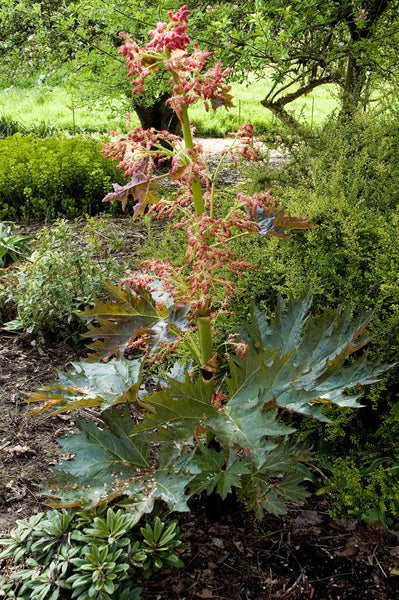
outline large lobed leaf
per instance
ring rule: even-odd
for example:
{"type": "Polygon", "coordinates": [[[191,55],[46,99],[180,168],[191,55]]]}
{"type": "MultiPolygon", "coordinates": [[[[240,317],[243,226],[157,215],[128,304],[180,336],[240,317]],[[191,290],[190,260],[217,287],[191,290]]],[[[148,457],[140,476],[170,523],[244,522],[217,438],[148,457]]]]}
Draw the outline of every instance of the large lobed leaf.
{"type": "Polygon", "coordinates": [[[270,322],[256,309],[253,314],[253,323],[243,335],[250,347],[244,361],[231,366],[230,384],[242,390],[233,404],[242,400],[247,388],[247,365],[253,365],[254,372],[249,381],[254,391],[258,390],[258,397],[259,406],[270,403],[287,410],[326,420],[322,412],[322,405],[334,403],[341,406],[358,406],[358,395],[348,394],[347,390],[375,382],[384,371],[388,369],[389,365],[367,365],[366,354],[358,358],[353,358],[348,366],[344,365],[345,360],[366,345],[371,338],[364,332],[370,320],[370,314],[351,320],[349,309],[340,309],[330,315],[326,313],[317,324],[309,315],[310,297],[309,295],[298,301],[290,301],[287,307],[280,297],[274,320],[270,322]]]}
{"type": "Polygon", "coordinates": [[[201,453],[195,457],[194,462],[199,468],[199,472],[189,485],[190,493],[194,494],[198,494],[204,491],[209,494],[216,490],[223,500],[233,489],[241,487],[241,475],[250,473],[250,468],[245,457],[240,460],[234,452],[230,452],[226,459],[225,453],[219,452],[213,448],[204,446],[201,453]]]}
{"type": "MultiPolygon", "coordinates": [[[[348,311],[340,310],[331,316],[325,315],[317,325],[309,316],[310,300],[308,296],[286,306],[281,299],[274,320],[268,323],[259,311],[255,311],[252,326],[247,328],[248,351],[242,360],[234,358],[229,361],[229,375],[226,379],[229,401],[221,410],[212,406],[211,399],[214,383],[206,383],[201,377],[183,376],[182,369],[174,369],[175,377],[168,377],[163,388],[146,398],[148,413],[138,425],[131,419],[127,407],[122,414],[116,407],[102,413],[105,427],[102,431],[93,425],[80,424],[82,434],[61,441],[66,450],[76,456],[58,473],[49,493],[54,505],[94,505],[102,501],[125,497],[138,513],[151,511],[156,499],[164,499],[173,510],[187,510],[187,493],[216,492],[224,497],[235,488],[242,501],[261,518],[264,511],[283,514],[286,501],[301,501],[307,493],[302,484],[305,477],[298,466],[298,461],[303,460],[302,449],[293,447],[289,435],[294,431],[281,422],[281,409],[323,419],[322,407],[329,402],[344,406],[357,406],[358,397],[346,392],[356,386],[373,382],[385,370],[385,366],[367,366],[365,354],[357,359],[353,352],[362,348],[369,340],[364,331],[369,319],[365,317],[351,321],[348,311]],[[157,467],[149,458],[151,445],[156,442],[159,454],[157,467]],[[220,453],[206,444],[212,437],[218,441],[220,453]],[[351,355],[351,361],[345,367],[344,360],[351,355]]],[[[108,400],[110,405],[118,403],[117,393],[108,400]]]]}
{"type": "Polygon", "coordinates": [[[156,303],[156,297],[145,289],[139,288],[136,292],[127,282],[122,286],[106,285],[111,298],[110,302],[97,302],[93,308],[87,308],[78,315],[90,325],[89,331],[85,333],[83,337],[95,339],[94,343],[87,347],[95,352],[90,355],[90,361],[108,359],[113,356],[120,358],[125,352],[141,335],[145,334],[148,347],[150,351],[154,351],[164,342],[173,342],[176,338],[174,331],[184,331],[188,328],[187,317],[190,306],[175,306],[169,303],[156,303]]]}
{"type": "Polygon", "coordinates": [[[199,424],[204,422],[211,415],[215,415],[218,411],[210,402],[211,397],[210,393],[212,388],[199,377],[193,381],[187,373],[184,381],[168,378],[168,386],[149,397],[146,397],[146,401],[153,409],[152,413],[147,414],[146,419],[136,429],[140,432],[147,431],[152,440],[164,444],[171,445],[192,443],[193,437],[199,424]]]}
{"type": "Polygon", "coordinates": [[[72,363],[74,370],[69,373],[58,372],[60,382],[54,382],[31,395],[27,402],[42,403],[39,407],[32,410],[29,415],[41,413],[45,411],[55,414],[66,412],[75,409],[97,407],[102,411],[116,404],[138,402],[138,394],[142,377],[142,360],[130,360],[122,359],[118,361],[105,363],[88,363],[82,362],[72,363]]]}
{"type": "Polygon", "coordinates": [[[212,431],[222,445],[239,451],[243,450],[254,462],[258,466],[264,463],[265,453],[273,449],[276,445],[276,438],[287,435],[295,431],[277,420],[278,410],[262,410],[262,405],[257,396],[248,395],[244,402],[239,400],[238,402],[231,404],[231,400],[223,410],[208,418],[206,424],[212,431]]]}
{"type": "Polygon", "coordinates": [[[144,512],[149,512],[148,503],[152,506],[155,500],[161,499],[168,503],[172,510],[187,510],[186,486],[198,472],[198,468],[192,461],[193,455],[184,448],[191,443],[198,427],[209,415],[218,412],[210,403],[209,387],[199,377],[194,383],[187,375],[184,381],[168,378],[168,387],[145,399],[150,412],[139,426],[131,419],[127,407],[122,414],[115,408],[102,414],[106,428],[98,429],[94,424],[78,423],[82,434],[69,436],[60,442],[67,452],[74,455],[73,459],[63,464],[62,471],[58,471],[48,493],[52,506],[93,506],[103,501],[125,496],[134,504],[135,510],[145,506],[144,512]],[[163,443],[157,469],[149,458],[150,447],[154,442],[163,443]]]}
{"type": "Polygon", "coordinates": [[[137,432],[136,423],[131,419],[127,407],[122,415],[115,409],[105,417],[106,426],[103,430],[92,424],[77,422],[82,434],[69,436],[59,442],[67,452],[74,455],[73,459],[63,463],[62,470],[55,470],[55,476],[46,492],[49,497],[49,504],[54,507],[82,506],[87,508],[95,506],[103,502],[125,497],[138,521],[142,514],[152,511],[155,500],[164,500],[171,510],[188,511],[185,489],[198,470],[194,465],[190,470],[189,461],[184,462],[184,468],[177,461],[172,469],[170,463],[160,462],[157,469],[149,455],[150,443],[145,432],[137,432]]]}

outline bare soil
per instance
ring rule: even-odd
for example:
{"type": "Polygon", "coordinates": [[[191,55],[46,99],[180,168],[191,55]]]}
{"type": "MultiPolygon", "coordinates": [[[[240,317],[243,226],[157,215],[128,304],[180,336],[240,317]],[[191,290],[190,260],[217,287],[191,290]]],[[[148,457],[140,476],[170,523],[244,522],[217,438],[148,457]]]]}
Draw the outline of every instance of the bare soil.
{"type": "MultiPolygon", "coordinates": [[[[177,515],[187,548],[183,553],[185,569],[164,569],[147,582],[142,582],[144,600],[218,599],[223,600],[392,600],[399,599],[399,523],[386,532],[378,524],[365,525],[351,518],[338,519],[330,516],[328,502],[321,498],[312,498],[302,506],[291,506],[284,517],[267,516],[260,522],[229,497],[224,503],[213,497],[201,498],[191,501],[191,512],[177,515]]],[[[69,370],[71,361],[81,360],[85,354],[83,345],[70,345],[63,343],[50,343],[40,350],[32,346],[27,335],[0,331],[0,537],[10,530],[16,521],[44,509],[41,487],[62,457],[57,440],[75,431],[74,414],[48,418],[25,416],[29,408],[24,402],[30,393],[56,378],[56,370],[69,370]]],[[[0,566],[0,573],[7,568],[4,561],[0,566]]],[[[37,231],[37,226],[31,226],[31,231],[37,231]]],[[[131,225],[126,221],[127,233],[131,225]]]]}

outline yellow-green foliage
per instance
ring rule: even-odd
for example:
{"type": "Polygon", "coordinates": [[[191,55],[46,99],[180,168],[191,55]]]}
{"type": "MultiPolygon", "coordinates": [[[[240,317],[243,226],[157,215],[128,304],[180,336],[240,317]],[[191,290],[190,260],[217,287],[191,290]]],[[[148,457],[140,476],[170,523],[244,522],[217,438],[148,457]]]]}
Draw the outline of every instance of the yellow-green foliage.
{"type": "MultiPolygon", "coordinates": [[[[257,270],[247,272],[243,281],[237,283],[244,296],[235,300],[234,310],[246,320],[252,298],[270,311],[277,293],[299,295],[311,287],[314,298],[314,309],[318,314],[342,304],[350,304],[354,314],[370,311],[374,312],[371,328],[375,335],[369,350],[370,355],[388,364],[398,361],[399,349],[399,128],[395,123],[370,121],[363,117],[348,124],[328,124],[318,144],[294,150],[294,161],[281,172],[263,172],[258,188],[273,187],[274,196],[295,215],[306,215],[319,227],[313,231],[293,233],[294,243],[270,241],[267,248],[254,240],[242,241],[238,250],[257,266],[257,270]]],[[[364,409],[354,412],[331,412],[332,424],[323,429],[311,424],[302,429],[302,439],[329,441],[331,456],[344,456],[352,450],[358,464],[372,464],[377,457],[386,456],[398,462],[397,435],[399,430],[398,367],[394,367],[380,383],[373,386],[363,396],[364,409]]],[[[372,475],[356,480],[355,471],[351,485],[344,494],[340,494],[342,479],[341,475],[336,479],[337,493],[334,498],[339,504],[341,513],[358,506],[358,516],[368,514],[372,504],[371,497],[383,486],[392,486],[392,499],[389,494],[382,500],[386,514],[397,515],[395,480],[397,474],[383,465],[372,475]]]]}
{"type": "Polygon", "coordinates": [[[333,500],[335,514],[344,515],[352,515],[366,521],[378,520],[388,524],[399,517],[399,481],[398,476],[399,464],[389,464],[379,464],[373,468],[365,469],[359,468],[351,458],[339,458],[334,463],[334,471],[332,479],[331,496],[333,500]]]}
{"type": "Polygon", "coordinates": [[[105,158],[99,152],[102,145],[96,141],[79,138],[67,139],[48,138],[43,139],[17,134],[0,141],[0,219],[12,220],[29,219],[39,220],[55,218],[61,216],[69,218],[87,214],[95,214],[104,210],[102,199],[112,188],[113,182],[123,183],[123,176],[112,161],[105,158]]]}

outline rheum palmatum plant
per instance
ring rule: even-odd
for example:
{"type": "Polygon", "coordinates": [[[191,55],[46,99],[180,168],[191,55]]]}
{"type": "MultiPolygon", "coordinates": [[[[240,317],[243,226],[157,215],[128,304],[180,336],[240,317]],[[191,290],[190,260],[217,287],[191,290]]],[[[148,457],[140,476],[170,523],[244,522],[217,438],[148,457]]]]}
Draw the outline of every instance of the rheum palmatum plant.
{"type": "MultiPolygon", "coordinates": [[[[174,218],[187,235],[187,250],[183,267],[158,260],[147,260],[139,273],[131,273],[119,286],[108,286],[113,302],[101,303],[81,314],[91,326],[87,335],[94,339],[90,362],[75,363],[72,373],[60,373],[60,381],[34,394],[29,400],[43,403],[32,412],[50,411],[56,413],[82,407],[98,407],[104,426],[80,422],[81,434],[66,438],[61,444],[75,456],[58,470],[48,492],[52,506],[94,506],[103,501],[121,499],[129,503],[136,518],[152,510],[156,499],[164,500],[172,510],[188,511],[187,500],[191,494],[216,491],[223,499],[234,490],[240,500],[260,518],[265,510],[280,515],[287,500],[299,501],[305,497],[303,451],[290,438],[294,430],[283,423],[286,411],[324,420],[322,408],[329,403],[356,407],[358,396],[346,394],[347,389],[372,382],[383,369],[366,365],[364,356],[345,365],[345,359],[364,346],[367,317],[351,322],[349,312],[342,310],[315,323],[309,316],[310,298],[286,304],[281,300],[271,324],[255,307],[250,323],[225,343],[223,352],[215,347],[214,323],[235,290],[234,279],[251,267],[248,260],[234,256],[228,244],[239,236],[276,236],[289,239],[286,230],[311,228],[306,218],[294,218],[278,207],[270,191],[251,196],[241,192],[226,214],[220,214],[216,203],[215,184],[220,164],[213,173],[208,170],[200,144],[194,141],[188,115],[188,106],[199,99],[214,108],[231,105],[230,89],[225,82],[229,72],[217,63],[207,68],[210,53],[201,51],[187,36],[188,9],[184,6],[175,14],[169,13],[170,22],[158,24],[144,50],[126,35],[121,52],[126,58],[135,91],[143,91],[147,76],[163,68],[170,73],[171,96],[168,101],[182,122],[183,138],[162,131],[136,129],[106,145],[103,153],[117,161],[130,180],[125,186],[117,186],[104,200],[126,204],[131,196],[134,201],[134,219],[149,209],[174,218]],[[176,363],[167,377],[159,380],[157,390],[143,391],[145,365],[180,345],[187,347],[193,359],[189,365],[176,363]],[[157,166],[169,164],[169,174],[179,185],[174,197],[157,197],[157,166]],[[129,361],[124,353],[131,349],[142,350],[143,356],[129,361]],[[132,405],[143,408],[142,419],[133,414],[132,405]]],[[[234,158],[257,159],[257,152],[250,125],[245,125],[233,136],[229,154],[234,158]]]]}

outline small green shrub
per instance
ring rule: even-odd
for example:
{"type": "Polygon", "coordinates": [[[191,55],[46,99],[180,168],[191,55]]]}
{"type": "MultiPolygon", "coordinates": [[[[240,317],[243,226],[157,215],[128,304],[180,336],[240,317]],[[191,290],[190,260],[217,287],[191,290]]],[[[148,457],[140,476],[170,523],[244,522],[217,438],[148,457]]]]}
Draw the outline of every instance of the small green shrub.
{"type": "Polygon", "coordinates": [[[53,228],[44,227],[38,235],[36,248],[29,259],[4,275],[0,280],[0,300],[4,304],[15,307],[18,318],[5,326],[8,330],[18,328],[26,330],[38,343],[50,338],[63,339],[77,339],[85,327],[74,313],[93,302],[95,296],[101,297],[105,295],[104,279],[118,282],[126,268],[111,257],[100,261],[96,255],[98,245],[92,231],[89,240],[83,233],[83,238],[79,243],[74,234],[74,228],[65,221],[58,221],[53,228]]]}
{"type": "Polygon", "coordinates": [[[114,163],[105,159],[99,152],[101,144],[93,140],[78,138],[60,140],[54,137],[45,139],[17,134],[0,141],[0,218],[16,220],[26,219],[41,220],[60,217],[72,218],[89,214],[95,214],[105,210],[101,200],[112,188],[112,182],[124,182],[123,176],[114,163]]]}
{"type": "Polygon", "coordinates": [[[34,134],[37,137],[43,138],[59,134],[60,133],[59,128],[49,122],[43,120],[38,123],[27,126],[21,121],[12,117],[8,114],[0,115],[0,139],[12,136],[17,133],[24,135],[34,134]]]}
{"type": "Polygon", "coordinates": [[[53,510],[35,515],[28,520],[20,520],[7,538],[0,540],[5,549],[0,554],[0,558],[10,558],[20,568],[7,580],[0,577],[0,598],[27,600],[88,600],[136,600],[140,598],[141,588],[136,586],[137,573],[148,579],[154,569],[159,569],[166,565],[181,568],[183,564],[174,552],[182,543],[176,521],[163,521],[157,516],[152,523],[149,519],[142,528],[133,515],[121,509],[115,510],[103,507],[89,512],[75,512],[71,510],[53,510]]]}
{"type": "Polygon", "coordinates": [[[335,460],[333,464],[333,474],[330,481],[330,485],[322,491],[327,491],[332,499],[334,509],[333,513],[337,515],[352,515],[367,522],[378,520],[387,525],[398,519],[399,515],[399,481],[398,477],[399,463],[387,458],[377,459],[367,467],[360,467],[352,457],[343,457],[335,460]]]}
{"type": "Polygon", "coordinates": [[[239,288],[244,294],[241,310],[246,311],[252,297],[263,305],[271,306],[277,293],[298,295],[312,287],[315,311],[320,314],[326,307],[333,308],[348,301],[356,312],[375,310],[374,324],[375,332],[384,327],[384,334],[376,340],[384,349],[383,357],[391,362],[397,356],[398,332],[397,308],[399,297],[399,243],[397,232],[399,221],[399,129],[393,124],[368,122],[363,118],[345,126],[341,124],[328,126],[317,144],[299,149],[299,158],[282,172],[274,172],[275,179],[261,175],[260,184],[273,184],[273,191],[282,204],[301,214],[305,212],[318,227],[311,231],[292,235],[296,244],[282,245],[270,239],[267,258],[256,240],[245,241],[245,254],[257,267],[256,273],[248,272],[239,288]]]}
{"type": "Polygon", "coordinates": [[[14,135],[15,133],[19,133],[26,134],[27,130],[23,123],[6,114],[2,114],[0,117],[0,138],[3,138],[14,135]]]}

